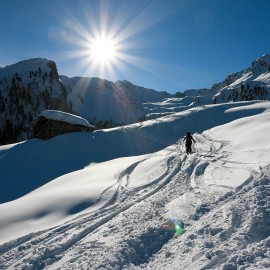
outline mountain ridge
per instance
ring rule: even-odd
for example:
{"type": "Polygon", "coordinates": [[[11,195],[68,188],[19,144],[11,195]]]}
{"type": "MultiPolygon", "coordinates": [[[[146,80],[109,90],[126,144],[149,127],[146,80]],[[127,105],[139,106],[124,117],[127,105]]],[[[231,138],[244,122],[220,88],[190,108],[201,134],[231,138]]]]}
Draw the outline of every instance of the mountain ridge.
{"type": "Polygon", "coordinates": [[[229,74],[222,82],[218,82],[213,85],[210,89],[188,90],[182,92],[186,95],[191,95],[196,96],[196,90],[197,92],[197,96],[201,96],[206,99],[210,97],[209,102],[218,103],[224,103],[232,101],[251,100],[257,99],[260,100],[270,100],[270,54],[265,54],[253,61],[252,60],[251,66],[239,71],[229,74]]]}
{"type": "Polygon", "coordinates": [[[141,120],[156,118],[194,107],[208,104],[232,102],[246,100],[270,100],[270,55],[266,54],[253,61],[250,67],[229,75],[221,82],[216,83],[209,89],[190,89],[180,93],[171,94],[135,85],[127,81],[118,81],[114,82],[96,77],[74,77],[70,78],[64,75],[59,76],[55,62],[42,58],[35,58],[21,61],[17,63],[0,69],[0,144],[17,142],[31,137],[31,124],[37,115],[46,109],[60,110],[79,115],[98,127],[112,127],[116,125],[122,125],[135,123],[141,120]]]}

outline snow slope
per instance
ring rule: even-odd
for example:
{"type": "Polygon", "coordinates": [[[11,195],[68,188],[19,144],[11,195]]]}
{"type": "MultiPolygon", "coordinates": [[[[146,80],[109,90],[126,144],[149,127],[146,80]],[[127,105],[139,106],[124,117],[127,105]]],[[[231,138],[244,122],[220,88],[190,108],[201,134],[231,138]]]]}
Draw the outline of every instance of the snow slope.
{"type": "Polygon", "coordinates": [[[266,269],[270,267],[270,218],[270,179],[269,175],[270,149],[269,130],[270,102],[253,101],[203,106],[140,123],[114,129],[96,131],[92,133],[75,133],[58,136],[48,141],[32,140],[0,148],[1,193],[0,216],[0,269],[225,269],[266,269]],[[194,147],[195,154],[186,155],[181,142],[187,130],[192,131],[197,142],[194,147]],[[182,221],[185,231],[183,235],[176,234],[173,228],[175,220],[182,221]]]}
{"type": "Polygon", "coordinates": [[[146,114],[143,107],[143,103],[150,101],[155,102],[163,100],[164,98],[174,96],[164,92],[159,92],[134,85],[126,81],[121,81],[113,82],[98,78],[92,77],[75,77],[71,78],[64,76],[60,76],[60,78],[68,90],[68,99],[72,102],[74,111],[81,116],[90,121],[97,120],[111,120],[115,123],[123,123],[128,124],[136,122],[146,114]]]}

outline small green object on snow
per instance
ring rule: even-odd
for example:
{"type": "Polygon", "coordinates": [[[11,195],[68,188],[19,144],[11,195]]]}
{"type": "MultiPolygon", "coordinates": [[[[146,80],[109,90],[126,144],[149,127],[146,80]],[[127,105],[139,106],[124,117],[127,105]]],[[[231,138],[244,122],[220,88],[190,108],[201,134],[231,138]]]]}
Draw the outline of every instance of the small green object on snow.
{"type": "Polygon", "coordinates": [[[176,231],[174,232],[178,234],[181,235],[185,232],[184,228],[184,224],[181,220],[177,220],[176,218],[171,219],[173,220],[168,221],[165,225],[165,227],[169,229],[171,231],[176,231]]]}
{"type": "Polygon", "coordinates": [[[182,226],[179,224],[175,224],[175,232],[180,235],[182,235],[184,231],[183,230],[182,226]]]}

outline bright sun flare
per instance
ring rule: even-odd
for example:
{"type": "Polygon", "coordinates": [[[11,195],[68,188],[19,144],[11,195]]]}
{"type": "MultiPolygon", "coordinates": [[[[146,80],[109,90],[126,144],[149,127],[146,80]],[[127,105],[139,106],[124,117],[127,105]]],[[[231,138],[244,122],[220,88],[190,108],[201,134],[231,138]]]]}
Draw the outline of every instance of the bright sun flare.
{"type": "Polygon", "coordinates": [[[122,72],[126,76],[133,73],[133,70],[142,69],[148,72],[152,72],[153,62],[139,55],[142,45],[146,41],[138,39],[138,34],[145,29],[159,22],[166,15],[162,9],[162,13],[157,12],[153,14],[152,10],[155,5],[152,1],[148,1],[150,5],[143,5],[143,9],[138,9],[139,13],[134,18],[130,17],[131,13],[125,11],[129,4],[123,4],[123,8],[119,9],[118,13],[122,16],[115,16],[115,8],[111,9],[111,5],[114,5],[114,1],[86,1],[90,4],[85,3],[81,8],[85,9],[85,17],[80,18],[76,18],[71,10],[67,10],[67,14],[63,14],[63,29],[59,27],[59,33],[55,31],[55,38],[58,37],[66,42],[70,43],[71,50],[67,52],[66,57],[69,59],[75,58],[79,61],[77,68],[84,72],[86,76],[107,78],[111,80],[117,80],[122,72]],[[121,15],[127,13],[127,17],[121,15]],[[133,69],[134,65],[137,68],[133,69]]]}
{"type": "Polygon", "coordinates": [[[105,64],[107,64],[111,62],[115,59],[117,49],[115,44],[112,39],[106,38],[102,38],[94,40],[90,46],[90,54],[96,63],[105,64]]]}

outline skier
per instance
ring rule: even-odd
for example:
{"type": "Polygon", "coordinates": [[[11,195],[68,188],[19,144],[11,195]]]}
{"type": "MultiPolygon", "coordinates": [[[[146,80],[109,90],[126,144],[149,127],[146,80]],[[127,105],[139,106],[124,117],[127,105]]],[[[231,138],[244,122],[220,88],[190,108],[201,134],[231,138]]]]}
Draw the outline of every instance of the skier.
{"type": "Polygon", "coordinates": [[[192,139],[195,143],[196,142],[192,136],[190,132],[187,132],[187,134],[184,139],[183,142],[186,141],[185,145],[186,147],[186,152],[187,154],[191,154],[192,150],[191,147],[192,143],[192,139]]]}

